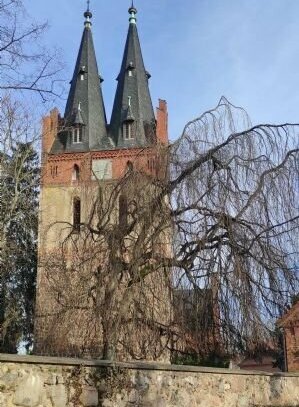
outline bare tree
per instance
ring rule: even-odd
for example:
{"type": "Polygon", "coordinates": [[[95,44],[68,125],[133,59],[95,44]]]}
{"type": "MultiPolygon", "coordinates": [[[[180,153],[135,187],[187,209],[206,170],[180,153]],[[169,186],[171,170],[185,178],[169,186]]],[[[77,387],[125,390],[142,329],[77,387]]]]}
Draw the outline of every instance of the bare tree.
{"type": "Polygon", "coordinates": [[[37,24],[30,19],[21,0],[0,0],[0,78],[0,89],[5,91],[12,90],[37,92],[41,96],[43,101],[51,99],[62,94],[61,82],[58,79],[57,74],[61,68],[57,52],[51,52],[42,45],[41,38],[47,27],[47,24],[37,24]]]}
{"type": "Polygon", "coordinates": [[[121,352],[134,358],[165,358],[165,349],[171,347],[170,338],[175,337],[189,345],[195,342],[216,346],[229,353],[246,349],[267,340],[277,317],[298,287],[298,278],[294,266],[298,258],[298,136],[299,126],[292,124],[252,126],[245,112],[222,98],[218,106],[187,124],[179,140],[167,148],[153,147],[146,153],[155,158],[155,171],[147,172],[139,157],[118,182],[90,181],[90,174],[83,175],[78,184],[84,192],[80,197],[86,204],[81,219],[74,218],[74,224],[55,224],[50,227],[60,243],[49,253],[41,253],[43,281],[40,285],[40,296],[46,303],[37,310],[41,322],[38,337],[39,352],[49,353],[61,343],[61,353],[81,354],[91,350],[103,357],[120,357],[121,352]],[[196,303],[195,311],[190,310],[188,320],[172,316],[171,298],[175,300],[178,292],[189,292],[196,303]],[[196,312],[191,319],[190,312],[196,312]]]}
{"type": "Polygon", "coordinates": [[[48,25],[34,22],[27,13],[22,0],[0,0],[0,192],[0,351],[15,351],[21,340],[29,345],[32,341],[34,297],[35,299],[35,282],[37,263],[37,239],[38,189],[39,175],[37,154],[35,150],[38,146],[38,134],[34,128],[35,117],[32,108],[29,114],[21,104],[16,102],[26,95],[26,103],[34,101],[30,96],[39,95],[43,102],[50,101],[61,95],[63,90],[58,75],[61,69],[61,61],[56,50],[51,52],[43,44],[42,36],[48,25]]]}
{"type": "Polygon", "coordinates": [[[241,350],[269,340],[268,332],[273,328],[273,323],[298,287],[298,278],[294,267],[298,258],[298,126],[289,124],[252,126],[245,112],[222,98],[218,106],[187,125],[182,136],[172,148],[172,178],[167,188],[172,195],[173,213],[176,229],[175,249],[180,285],[187,285],[193,289],[209,287],[216,287],[219,324],[223,346],[230,351],[241,350]]]}

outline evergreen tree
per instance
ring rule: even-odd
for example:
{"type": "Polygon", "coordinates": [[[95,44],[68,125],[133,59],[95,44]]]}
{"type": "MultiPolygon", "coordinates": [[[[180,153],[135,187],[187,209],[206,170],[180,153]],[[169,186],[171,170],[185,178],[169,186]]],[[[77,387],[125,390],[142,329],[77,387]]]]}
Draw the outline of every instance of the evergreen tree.
{"type": "Polygon", "coordinates": [[[0,183],[0,221],[1,231],[0,238],[1,242],[0,271],[0,352],[15,353],[21,341],[29,348],[32,342],[34,301],[35,297],[35,284],[37,264],[37,236],[38,214],[38,188],[39,178],[38,155],[31,143],[18,143],[13,148],[10,156],[2,156],[2,169],[0,183]]]}

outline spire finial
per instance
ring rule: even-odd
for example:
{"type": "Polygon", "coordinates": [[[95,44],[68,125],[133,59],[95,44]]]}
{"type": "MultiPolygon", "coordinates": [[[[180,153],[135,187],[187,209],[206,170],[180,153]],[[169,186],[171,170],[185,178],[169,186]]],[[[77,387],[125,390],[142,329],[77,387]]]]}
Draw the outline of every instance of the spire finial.
{"type": "Polygon", "coordinates": [[[136,16],[137,12],[137,10],[134,4],[134,0],[132,0],[131,6],[128,11],[130,15],[129,22],[133,24],[136,24],[137,20],[136,16]]]}
{"type": "Polygon", "coordinates": [[[87,0],[87,9],[85,13],[84,12],[85,22],[85,27],[91,27],[92,23],[91,22],[92,14],[90,10],[90,0],[87,0]]]}

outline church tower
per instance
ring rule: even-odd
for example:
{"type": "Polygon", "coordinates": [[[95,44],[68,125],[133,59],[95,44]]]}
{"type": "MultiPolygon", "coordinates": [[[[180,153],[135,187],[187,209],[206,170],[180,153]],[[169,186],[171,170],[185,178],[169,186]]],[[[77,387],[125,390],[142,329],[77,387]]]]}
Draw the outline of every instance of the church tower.
{"type": "MultiPolygon", "coordinates": [[[[49,355],[79,356],[85,353],[99,355],[102,343],[99,339],[103,333],[98,322],[93,323],[98,316],[89,311],[90,299],[74,291],[74,286],[79,283],[91,293],[90,279],[88,274],[78,277],[75,273],[72,264],[72,251],[66,242],[70,238],[73,244],[84,233],[80,225],[89,221],[92,197],[86,198],[86,190],[96,190],[100,182],[104,193],[126,173],[129,163],[137,167],[149,175],[155,171],[153,163],[153,150],[159,145],[168,145],[168,118],[166,101],[160,100],[155,116],[149,89],[150,76],[144,64],[137,28],[136,8],[132,6],[129,10],[129,27],[120,72],[117,78],[117,87],[110,124],[107,123],[102,88],[103,79],[100,74],[94,47],[92,31],[92,14],[89,9],[84,14],[84,28],[63,118],[55,108],[49,115],[43,118],[42,149],[42,174],[39,229],[39,266],[37,282],[35,337],[35,353],[49,355]],[[68,254],[62,259],[59,251],[62,245],[66,245],[68,254]],[[69,303],[72,293],[78,302],[78,306],[72,308],[69,303]],[[66,273],[54,273],[64,263],[66,273]],[[88,341],[83,340],[88,331],[88,341]]],[[[80,250],[85,251],[92,250],[81,245],[80,250]]]]}

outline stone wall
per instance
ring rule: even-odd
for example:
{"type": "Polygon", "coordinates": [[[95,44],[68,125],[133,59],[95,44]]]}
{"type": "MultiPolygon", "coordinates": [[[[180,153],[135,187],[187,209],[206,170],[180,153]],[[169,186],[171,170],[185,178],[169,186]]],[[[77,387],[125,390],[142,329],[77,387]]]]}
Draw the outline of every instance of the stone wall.
{"type": "Polygon", "coordinates": [[[176,366],[139,363],[111,363],[103,361],[90,361],[86,360],[12,356],[0,355],[0,407],[90,407],[94,406],[113,407],[196,407],[299,407],[299,375],[283,374],[270,374],[259,372],[237,371],[180,366],[176,366]]]}

